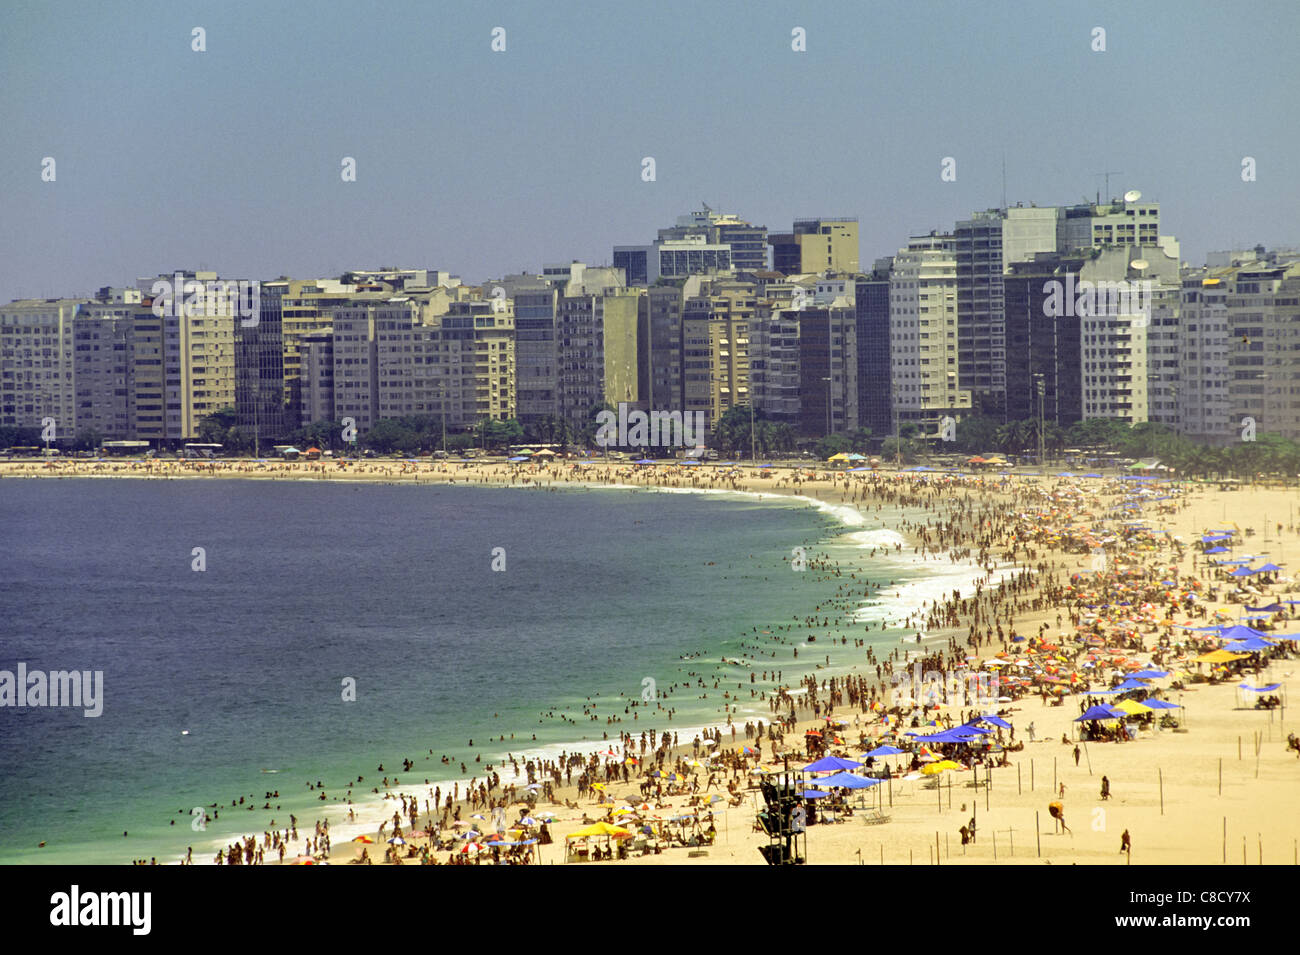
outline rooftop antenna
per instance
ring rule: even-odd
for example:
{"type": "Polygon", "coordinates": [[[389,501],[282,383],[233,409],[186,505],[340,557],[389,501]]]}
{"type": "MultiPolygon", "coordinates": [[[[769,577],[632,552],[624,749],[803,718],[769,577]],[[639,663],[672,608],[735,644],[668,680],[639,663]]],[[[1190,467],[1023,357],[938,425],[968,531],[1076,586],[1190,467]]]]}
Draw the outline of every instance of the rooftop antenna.
{"type": "Polygon", "coordinates": [[[1005,211],[1007,207],[1006,180],[1006,172],[1005,151],[1003,151],[1002,160],[1002,207],[1005,211]]]}
{"type": "MultiPolygon", "coordinates": [[[[1108,171],[1099,174],[1095,174],[1095,177],[1104,177],[1107,201],[1109,202],[1111,196],[1109,188],[1109,178],[1113,175],[1122,175],[1122,172],[1114,171],[1108,171]]],[[[1096,204],[1100,205],[1100,195],[1096,204]]]]}

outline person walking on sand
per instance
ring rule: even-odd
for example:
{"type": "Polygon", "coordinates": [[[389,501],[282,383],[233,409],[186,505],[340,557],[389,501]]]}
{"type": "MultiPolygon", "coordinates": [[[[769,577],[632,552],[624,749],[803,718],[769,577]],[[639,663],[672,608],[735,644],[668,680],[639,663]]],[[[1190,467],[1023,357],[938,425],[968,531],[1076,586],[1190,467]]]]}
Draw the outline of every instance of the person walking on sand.
{"type": "Polygon", "coordinates": [[[1031,721],[1028,727],[1028,731],[1030,743],[1035,741],[1035,724],[1031,721]]]}
{"type": "Polygon", "coordinates": [[[1110,784],[1108,778],[1104,774],[1101,781],[1100,799],[1105,800],[1110,799],[1110,784]]]}
{"type": "Polygon", "coordinates": [[[1073,751],[1073,756],[1076,767],[1078,767],[1080,762],[1081,752],[1080,747],[1076,744],[1073,751]]]}
{"type": "Polygon", "coordinates": [[[1131,856],[1131,840],[1129,831],[1126,828],[1122,834],[1122,841],[1120,851],[1122,853],[1127,853],[1131,856]]]}

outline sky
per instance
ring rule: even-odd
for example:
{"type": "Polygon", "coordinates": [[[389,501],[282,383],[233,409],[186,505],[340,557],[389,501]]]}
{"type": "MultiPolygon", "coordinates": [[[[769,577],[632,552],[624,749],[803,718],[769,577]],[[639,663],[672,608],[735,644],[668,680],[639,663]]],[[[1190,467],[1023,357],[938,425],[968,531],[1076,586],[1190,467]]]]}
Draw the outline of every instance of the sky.
{"type": "Polygon", "coordinates": [[[1003,203],[1003,162],[1009,204],[1067,205],[1095,198],[1109,170],[1112,195],[1135,189],[1161,205],[1161,232],[1179,237],[1184,260],[1199,264],[1210,249],[1300,245],[1300,124],[1296,123],[1300,2],[1110,2],[732,2],[728,0],[316,3],[252,0],[65,3],[6,0],[0,7],[0,299],[81,295],[175,269],[211,268],[226,277],[335,276],[350,268],[443,268],[471,283],[572,260],[608,265],[616,244],[643,244],[702,203],[784,232],[796,217],[857,216],[863,268],[919,235],[1003,203]],[[940,179],[944,157],[955,159],[956,181],[940,179]],[[343,181],[343,158],[355,159],[356,181],[343,181]],[[655,181],[642,180],[644,157],[655,159],[655,181]],[[1242,181],[1244,157],[1254,159],[1255,181],[1242,181]],[[794,28],[805,31],[805,51],[792,50],[794,28]],[[203,28],[205,52],[193,50],[195,27],[203,28]],[[504,52],[491,48],[497,27],[504,29],[504,52]]]}

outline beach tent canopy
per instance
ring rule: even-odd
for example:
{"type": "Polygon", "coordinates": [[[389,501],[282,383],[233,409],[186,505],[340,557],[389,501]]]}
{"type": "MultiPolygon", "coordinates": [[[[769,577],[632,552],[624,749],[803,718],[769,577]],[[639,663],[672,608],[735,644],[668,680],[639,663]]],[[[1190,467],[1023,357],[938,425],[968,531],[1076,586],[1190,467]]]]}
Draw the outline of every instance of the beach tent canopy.
{"type": "Polygon", "coordinates": [[[807,799],[816,799],[829,797],[830,793],[824,791],[809,790],[802,792],[802,796],[807,799]]]}
{"type": "Polygon", "coordinates": [[[1009,729],[1013,728],[1010,723],[994,715],[985,715],[971,722],[986,722],[996,726],[1009,729]]]}
{"type": "Polygon", "coordinates": [[[1247,567],[1243,566],[1229,572],[1229,576],[1234,577],[1242,577],[1254,575],[1257,571],[1251,569],[1247,567]]]}
{"type": "Polygon", "coordinates": [[[838,787],[852,789],[864,789],[882,783],[881,779],[870,779],[844,772],[814,780],[810,783],[820,787],[838,787]]]}
{"type": "Polygon", "coordinates": [[[1279,566],[1270,562],[1256,569],[1255,573],[1270,573],[1282,570],[1279,566]]]}
{"type": "Polygon", "coordinates": [[[1150,708],[1138,702],[1131,700],[1124,700],[1114,706],[1114,710],[1120,710],[1130,715],[1142,713],[1151,712],[1150,708]]]}
{"type": "Polygon", "coordinates": [[[1234,641],[1225,645],[1223,649],[1235,652],[1244,651],[1253,652],[1267,650],[1278,645],[1271,641],[1256,637],[1253,637],[1248,639],[1239,641],[1234,641]]]}
{"type": "Polygon", "coordinates": [[[1244,656],[1246,654],[1234,653],[1224,649],[1219,649],[1207,653],[1195,658],[1195,662],[1221,663],[1234,661],[1244,656]]]}
{"type": "Polygon", "coordinates": [[[827,460],[828,462],[841,461],[846,461],[850,460],[850,456],[846,452],[841,452],[831,456],[827,460]]]}
{"type": "Polygon", "coordinates": [[[567,835],[566,839],[573,839],[597,836],[608,836],[616,838],[630,838],[633,834],[630,830],[601,821],[567,835]]]}
{"type": "Polygon", "coordinates": [[[1179,704],[1155,698],[1149,698],[1143,702],[1148,708],[1155,709],[1168,709],[1179,708],[1179,704]]]}
{"type": "Polygon", "coordinates": [[[1168,671],[1146,670],[1142,670],[1130,674],[1130,679],[1160,679],[1169,676],[1168,671]]]}
{"type": "Polygon", "coordinates": [[[903,751],[892,746],[886,745],[882,745],[864,754],[864,758],[879,758],[892,755],[901,755],[903,751]]]}
{"type": "Polygon", "coordinates": [[[1257,693],[1270,692],[1278,689],[1283,685],[1280,683],[1276,683],[1261,687],[1252,687],[1244,683],[1239,685],[1241,689],[1257,693]]]}
{"type": "Polygon", "coordinates": [[[1076,722],[1082,722],[1094,720],[1106,720],[1115,719],[1124,714],[1115,712],[1114,713],[1113,708],[1100,704],[1089,708],[1079,717],[1074,720],[1076,722]]]}
{"type": "Polygon", "coordinates": [[[837,772],[862,767],[862,763],[833,756],[826,756],[802,768],[804,772],[818,772],[833,771],[837,772]]]}
{"type": "Polygon", "coordinates": [[[1251,638],[1262,638],[1266,636],[1266,632],[1249,627],[1240,625],[1225,626],[1227,627],[1216,628],[1223,639],[1228,640],[1243,640],[1251,638]]]}

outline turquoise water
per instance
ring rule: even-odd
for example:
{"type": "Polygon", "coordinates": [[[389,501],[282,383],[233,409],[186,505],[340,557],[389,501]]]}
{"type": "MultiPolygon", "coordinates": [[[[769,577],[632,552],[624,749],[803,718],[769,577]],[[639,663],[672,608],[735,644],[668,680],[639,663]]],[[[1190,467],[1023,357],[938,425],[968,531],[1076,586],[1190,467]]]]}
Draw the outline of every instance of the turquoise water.
{"type": "MultiPolygon", "coordinates": [[[[671,689],[690,670],[743,682],[742,712],[767,718],[766,704],[749,700],[748,670],[718,662],[744,654],[740,645],[829,599],[837,583],[821,573],[791,573],[787,560],[796,546],[859,568],[868,565],[861,543],[831,514],[788,499],[599,489],[562,491],[305,482],[66,479],[4,481],[0,489],[0,524],[3,528],[0,669],[103,670],[104,714],[87,719],[80,709],[4,708],[0,719],[0,862],[122,862],[141,857],[173,862],[190,846],[203,861],[239,834],[318,817],[361,775],[356,800],[409,757],[417,763],[402,784],[470,778],[506,753],[551,752],[620,731],[669,730],[724,723],[721,689],[671,689]],[[677,711],[672,718],[639,703],[648,678],[677,711]],[[204,832],[190,829],[191,809],[216,803],[224,807],[204,832]],[[193,570],[196,547],[203,547],[206,570],[193,570]],[[355,680],[355,702],[343,701],[347,678],[355,680]],[[323,781],[326,801],[306,785],[323,781]]],[[[862,649],[831,650],[823,639],[794,662],[790,645],[773,646],[788,681],[810,655],[842,665],[862,659],[862,649]]],[[[880,565],[876,576],[903,579],[919,571],[880,565]]]]}

